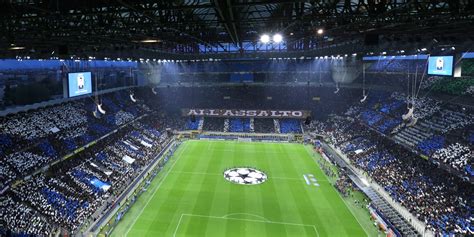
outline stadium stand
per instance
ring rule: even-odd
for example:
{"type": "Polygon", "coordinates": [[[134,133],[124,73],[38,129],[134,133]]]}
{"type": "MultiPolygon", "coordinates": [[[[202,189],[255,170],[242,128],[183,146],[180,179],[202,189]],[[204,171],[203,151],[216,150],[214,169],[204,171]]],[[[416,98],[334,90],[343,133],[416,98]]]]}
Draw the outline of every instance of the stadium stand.
{"type": "Polygon", "coordinates": [[[283,133],[301,133],[301,125],[299,120],[293,119],[281,119],[279,123],[280,125],[280,132],[283,133]]]}
{"type": "MultiPolygon", "coordinates": [[[[225,118],[196,118],[194,122],[150,101],[140,104],[131,103],[123,92],[104,95],[104,106],[108,113],[99,119],[92,116],[93,104],[82,99],[3,118],[0,150],[4,154],[0,168],[0,179],[4,192],[0,211],[6,215],[15,215],[5,225],[7,229],[16,233],[48,233],[59,228],[64,228],[75,234],[91,218],[100,207],[109,205],[106,200],[107,194],[120,194],[133,177],[146,166],[149,159],[159,151],[168,138],[166,130],[196,129],[203,120],[204,131],[224,131],[225,118]],[[120,128],[118,132],[77,155],[81,158],[55,164],[56,174],[38,174],[14,187],[10,187],[11,183],[51,163],[96,139],[120,128]],[[20,217],[31,215],[41,214],[33,224],[21,222],[20,217]],[[20,198],[29,206],[17,210],[13,209],[20,198]],[[74,121],[69,122],[69,113],[75,113],[74,121]],[[24,130],[16,127],[31,126],[24,130]],[[50,114],[62,114],[57,117],[50,114]],[[23,151],[16,151],[19,146],[23,151]],[[152,144],[151,148],[144,144],[152,144]]],[[[315,119],[303,127],[307,133],[322,135],[350,158],[353,164],[366,172],[396,200],[428,225],[430,230],[446,234],[465,234],[472,226],[469,221],[469,214],[464,207],[469,207],[470,184],[432,164],[437,162],[465,175],[473,177],[472,154],[472,110],[444,104],[432,98],[425,98],[416,102],[415,116],[420,119],[416,125],[408,128],[400,116],[406,112],[406,98],[403,94],[373,91],[365,103],[349,103],[339,115],[331,115],[325,123],[315,119]],[[406,151],[407,148],[426,154],[431,162],[427,162],[406,151]],[[403,147],[389,141],[398,141],[403,147]]],[[[283,133],[302,133],[301,121],[294,119],[253,119],[254,132],[271,133],[277,131],[283,133]]],[[[250,132],[252,121],[248,119],[228,119],[229,132],[250,132]]],[[[349,183],[342,177],[338,184],[339,189],[343,190],[349,183]]],[[[150,96],[143,92],[142,99],[150,96]]],[[[225,93],[233,93],[228,88],[225,93]]]]}
{"type": "Polygon", "coordinates": [[[59,228],[63,228],[75,234],[100,206],[107,205],[106,198],[113,193],[118,195],[143,167],[147,165],[147,161],[162,148],[168,139],[166,134],[154,128],[155,119],[145,119],[128,124],[151,110],[144,105],[136,105],[127,101],[123,92],[107,95],[106,108],[111,116],[105,116],[100,119],[93,118],[88,101],[80,100],[33,111],[25,114],[18,114],[6,117],[1,124],[2,136],[2,164],[0,168],[0,179],[3,191],[0,208],[6,229],[8,233],[24,235],[48,235],[59,228]],[[77,155],[82,157],[54,165],[56,172],[52,174],[37,174],[13,187],[8,187],[14,180],[29,175],[34,171],[57,160],[65,155],[103,135],[108,135],[105,139],[77,155]],[[111,133],[113,129],[120,128],[119,132],[111,133]],[[14,200],[22,200],[26,205],[18,203],[14,200]],[[15,152],[17,145],[23,150],[15,152]],[[13,141],[20,141],[15,145],[13,141]]]}
{"type": "Polygon", "coordinates": [[[327,135],[331,142],[348,156],[355,165],[365,171],[378,183],[398,202],[414,213],[426,223],[430,229],[439,234],[448,235],[465,235],[472,226],[470,222],[470,212],[464,208],[469,206],[469,197],[473,195],[472,190],[466,191],[470,184],[450,175],[435,166],[415,157],[409,153],[403,152],[403,148],[380,139],[377,134],[368,131],[356,122],[350,122],[344,118],[337,117],[328,121],[325,128],[320,126],[314,132],[327,135]]]}
{"type": "Polygon", "coordinates": [[[255,119],[254,122],[255,133],[263,133],[274,132],[274,127],[273,120],[271,119],[255,119]]]}
{"type": "Polygon", "coordinates": [[[108,138],[109,144],[104,147],[96,146],[81,154],[82,159],[75,159],[70,162],[56,165],[57,174],[46,175],[40,174],[13,188],[7,193],[24,201],[44,215],[50,226],[61,227],[68,229],[73,233],[77,231],[100,206],[108,205],[106,201],[109,194],[119,194],[141,169],[146,165],[148,160],[161,149],[167,139],[166,133],[161,134],[158,130],[140,122],[136,122],[124,131],[119,132],[108,138]]]}
{"type": "Polygon", "coordinates": [[[229,132],[250,132],[250,119],[249,119],[234,118],[229,120],[229,132]]]}
{"type": "Polygon", "coordinates": [[[209,131],[224,131],[224,119],[220,118],[206,118],[204,122],[204,124],[203,129],[209,131]]]}
{"type": "Polygon", "coordinates": [[[194,121],[190,118],[187,123],[186,125],[186,129],[191,130],[198,130],[199,128],[200,119],[195,118],[194,121]]]}

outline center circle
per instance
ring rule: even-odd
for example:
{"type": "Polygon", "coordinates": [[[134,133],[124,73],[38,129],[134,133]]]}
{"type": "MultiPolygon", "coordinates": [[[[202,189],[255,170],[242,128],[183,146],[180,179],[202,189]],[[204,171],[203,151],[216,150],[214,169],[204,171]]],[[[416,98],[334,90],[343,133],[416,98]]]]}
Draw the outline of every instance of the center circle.
{"type": "Polygon", "coordinates": [[[224,178],[229,181],[237,184],[248,185],[253,185],[260,184],[266,181],[267,179],[267,175],[263,172],[259,170],[252,168],[248,168],[244,167],[242,168],[233,168],[229,169],[224,172],[224,178]]]}

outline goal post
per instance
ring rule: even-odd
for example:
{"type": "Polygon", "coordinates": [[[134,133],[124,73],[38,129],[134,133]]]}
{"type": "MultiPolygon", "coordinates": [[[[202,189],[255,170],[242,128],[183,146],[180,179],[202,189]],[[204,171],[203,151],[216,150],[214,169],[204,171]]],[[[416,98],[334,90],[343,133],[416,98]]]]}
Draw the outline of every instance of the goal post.
{"type": "Polygon", "coordinates": [[[252,138],[248,137],[243,137],[245,138],[241,137],[239,137],[238,136],[237,141],[244,142],[252,142],[252,138]]]}

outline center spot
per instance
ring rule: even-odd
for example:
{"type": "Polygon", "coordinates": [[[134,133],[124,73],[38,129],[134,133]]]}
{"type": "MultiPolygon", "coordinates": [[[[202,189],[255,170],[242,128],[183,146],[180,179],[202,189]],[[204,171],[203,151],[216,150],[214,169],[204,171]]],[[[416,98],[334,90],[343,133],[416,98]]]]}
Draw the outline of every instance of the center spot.
{"type": "Polygon", "coordinates": [[[233,169],[229,169],[224,172],[224,178],[229,181],[234,183],[246,185],[253,185],[262,183],[266,181],[267,179],[267,175],[263,172],[253,168],[231,168],[233,169]]]}

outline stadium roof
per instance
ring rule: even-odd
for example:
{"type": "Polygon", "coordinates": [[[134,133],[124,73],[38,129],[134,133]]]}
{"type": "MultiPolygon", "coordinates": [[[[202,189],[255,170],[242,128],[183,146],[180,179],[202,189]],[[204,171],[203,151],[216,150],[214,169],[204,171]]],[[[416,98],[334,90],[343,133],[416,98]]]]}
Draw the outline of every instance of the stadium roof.
{"type": "Polygon", "coordinates": [[[173,55],[178,54],[200,54],[224,52],[273,51],[291,52],[313,50],[349,44],[376,43],[380,37],[380,42],[415,43],[436,41],[451,45],[467,39],[466,32],[472,29],[474,2],[466,1],[395,0],[391,1],[359,0],[298,0],[294,1],[280,0],[170,0],[162,1],[140,0],[69,0],[65,1],[49,0],[11,0],[0,2],[0,53],[7,56],[25,52],[46,57],[50,55],[85,55],[98,52],[124,51],[137,54],[149,52],[173,55]],[[280,45],[263,45],[258,42],[260,35],[280,33],[284,36],[284,43],[280,45]],[[324,34],[317,34],[318,29],[324,29],[324,34]]]}

